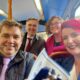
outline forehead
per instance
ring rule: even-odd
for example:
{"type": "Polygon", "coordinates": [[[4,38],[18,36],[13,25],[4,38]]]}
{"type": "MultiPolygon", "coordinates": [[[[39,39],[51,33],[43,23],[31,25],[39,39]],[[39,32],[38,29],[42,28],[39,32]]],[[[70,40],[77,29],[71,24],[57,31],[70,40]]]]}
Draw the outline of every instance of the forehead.
{"type": "Polygon", "coordinates": [[[11,27],[7,26],[3,26],[1,30],[1,31],[0,35],[1,33],[5,33],[16,34],[20,34],[21,36],[21,31],[19,27],[13,26],[11,27]]]}
{"type": "Polygon", "coordinates": [[[54,18],[54,20],[53,18],[51,22],[55,22],[53,23],[57,22],[62,21],[58,18],[54,18]]]}
{"type": "Polygon", "coordinates": [[[74,29],[70,28],[63,28],[62,31],[62,35],[66,35],[64,34],[68,35],[72,33],[77,33],[74,29]]]}

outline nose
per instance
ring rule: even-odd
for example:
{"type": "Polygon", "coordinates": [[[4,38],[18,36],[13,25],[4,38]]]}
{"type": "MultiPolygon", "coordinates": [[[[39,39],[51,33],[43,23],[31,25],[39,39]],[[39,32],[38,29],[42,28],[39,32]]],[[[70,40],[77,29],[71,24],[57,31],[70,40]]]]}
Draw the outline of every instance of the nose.
{"type": "Polygon", "coordinates": [[[73,38],[72,37],[68,37],[67,42],[68,43],[72,43],[73,42],[73,38]]]}
{"type": "Polygon", "coordinates": [[[13,37],[9,37],[8,40],[9,43],[13,43],[14,42],[14,38],[13,37]]]}

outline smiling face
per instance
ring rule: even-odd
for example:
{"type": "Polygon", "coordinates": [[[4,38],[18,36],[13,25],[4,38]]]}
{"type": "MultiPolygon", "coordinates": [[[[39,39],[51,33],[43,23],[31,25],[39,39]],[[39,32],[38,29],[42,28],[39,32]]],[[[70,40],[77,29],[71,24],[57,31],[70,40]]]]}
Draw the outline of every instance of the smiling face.
{"type": "Polygon", "coordinates": [[[50,27],[50,31],[52,34],[56,34],[60,32],[61,32],[61,20],[58,18],[54,18],[51,22],[50,27]]]}
{"type": "Polygon", "coordinates": [[[26,30],[29,36],[35,36],[36,32],[37,34],[38,25],[38,21],[36,20],[30,20],[26,22],[26,30]]]}
{"type": "Polygon", "coordinates": [[[63,28],[62,31],[62,36],[64,43],[64,44],[66,48],[73,56],[78,55],[80,55],[80,33],[75,31],[74,29],[70,28],[63,28]]]}
{"type": "Polygon", "coordinates": [[[10,26],[12,27],[4,26],[3,26],[0,33],[0,51],[2,54],[3,55],[6,57],[10,57],[16,54],[18,51],[21,45],[22,39],[22,34],[20,29],[18,28],[20,27],[10,26]]]}

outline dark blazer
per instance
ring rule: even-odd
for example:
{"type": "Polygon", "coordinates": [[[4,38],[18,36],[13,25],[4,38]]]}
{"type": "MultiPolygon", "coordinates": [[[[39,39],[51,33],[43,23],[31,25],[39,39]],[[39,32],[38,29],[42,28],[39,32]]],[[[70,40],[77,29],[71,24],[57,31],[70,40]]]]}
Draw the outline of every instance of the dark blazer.
{"type": "MultiPolygon", "coordinates": [[[[30,71],[34,62],[34,59],[32,54],[28,54],[21,51],[19,51],[15,57],[11,60],[8,66],[8,68],[6,72],[5,79],[6,80],[23,80],[28,77],[30,71]],[[25,55],[26,54],[28,55],[25,55]]],[[[0,56],[0,75],[1,73],[3,64],[2,61],[3,63],[3,58],[4,57],[0,56]]]]}
{"type": "MultiPolygon", "coordinates": [[[[31,47],[30,52],[36,55],[37,56],[44,47],[45,45],[45,41],[40,37],[36,35],[35,34],[31,47]]],[[[22,44],[20,49],[24,51],[26,45],[27,33],[25,33],[22,44]]]]}

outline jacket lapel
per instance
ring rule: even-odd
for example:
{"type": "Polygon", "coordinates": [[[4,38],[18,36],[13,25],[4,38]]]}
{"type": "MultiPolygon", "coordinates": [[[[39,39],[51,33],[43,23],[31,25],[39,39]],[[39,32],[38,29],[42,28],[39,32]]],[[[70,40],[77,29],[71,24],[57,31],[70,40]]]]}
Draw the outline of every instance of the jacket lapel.
{"type": "Polygon", "coordinates": [[[13,59],[13,61],[12,59],[9,65],[9,68],[13,66],[14,64],[18,63],[24,59],[24,53],[21,52],[23,51],[19,51],[13,59]]]}

